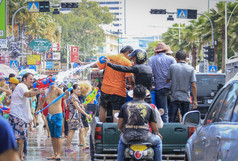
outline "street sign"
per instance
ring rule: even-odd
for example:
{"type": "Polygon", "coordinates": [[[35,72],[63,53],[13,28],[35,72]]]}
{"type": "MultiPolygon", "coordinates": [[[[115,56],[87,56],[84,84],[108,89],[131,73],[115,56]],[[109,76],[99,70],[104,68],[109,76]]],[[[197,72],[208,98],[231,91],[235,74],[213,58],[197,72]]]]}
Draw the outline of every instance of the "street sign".
{"type": "Polygon", "coordinates": [[[7,48],[7,39],[0,39],[0,49],[3,48],[7,48]]]}
{"type": "Polygon", "coordinates": [[[39,2],[28,2],[28,12],[39,12],[39,2]]]}
{"type": "Polygon", "coordinates": [[[217,73],[217,66],[209,66],[209,73],[217,73]]]}
{"type": "Polygon", "coordinates": [[[53,61],[47,61],[46,64],[46,69],[53,69],[53,61]]]}
{"type": "Polygon", "coordinates": [[[36,39],[32,41],[31,41],[30,45],[29,45],[32,50],[35,51],[40,52],[44,52],[50,50],[52,45],[50,41],[45,39],[36,39]]]}
{"type": "Polygon", "coordinates": [[[177,9],[177,18],[186,19],[187,19],[187,14],[188,16],[187,12],[188,13],[187,9],[177,9]]]}
{"type": "Polygon", "coordinates": [[[36,72],[36,65],[29,65],[29,69],[35,70],[36,72]]]}
{"type": "Polygon", "coordinates": [[[17,60],[10,60],[10,67],[13,68],[17,68],[18,64],[17,66],[17,60]]]}
{"type": "Polygon", "coordinates": [[[25,66],[21,65],[19,68],[19,72],[20,71],[24,69],[26,69],[25,66]]]}

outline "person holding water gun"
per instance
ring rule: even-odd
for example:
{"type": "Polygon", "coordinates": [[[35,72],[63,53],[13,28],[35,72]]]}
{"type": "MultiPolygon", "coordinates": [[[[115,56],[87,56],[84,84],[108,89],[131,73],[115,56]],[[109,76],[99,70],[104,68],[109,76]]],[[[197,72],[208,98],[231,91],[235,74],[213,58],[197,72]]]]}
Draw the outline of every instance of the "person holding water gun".
{"type": "Polygon", "coordinates": [[[18,153],[21,161],[23,161],[23,153],[24,141],[26,138],[26,133],[27,127],[26,129],[26,124],[30,123],[33,120],[32,115],[30,109],[29,97],[35,96],[36,95],[40,93],[44,93],[44,89],[39,90],[29,91],[29,89],[28,88],[32,86],[34,81],[34,77],[32,73],[27,73],[23,75],[21,83],[17,85],[12,94],[10,106],[11,111],[9,115],[9,121],[14,131],[18,146],[18,153]]]}
{"type": "Polygon", "coordinates": [[[7,96],[12,94],[12,92],[9,88],[9,86],[10,85],[6,84],[6,79],[3,77],[1,77],[0,86],[0,96],[2,94],[6,96],[7,94],[7,96]],[[4,93],[5,91],[5,95],[4,93]]]}
{"type": "MultiPolygon", "coordinates": [[[[62,139],[61,138],[62,129],[63,121],[62,106],[61,108],[62,97],[59,97],[61,98],[58,97],[63,95],[63,91],[59,88],[57,87],[53,84],[51,84],[51,85],[46,95],[47,96],[43,96],[41,102],[40,100],[39,109],[42,109],[45,103],[49,105],[50,104],[53,102],[55,102],[53,104],[44,110],[43,111],[47,110],[48,109],[47,119],[50,132],[52,139],[52,143],[53,147],[54,155],[48,158],[50,160],[55,160],[53,159],[60,160],[61,156],[62,139]]],[[[65,92],[66,96],[65,94],[63,97],[67,99],[69,95],[69,92],[65,92]]],[[[37,115],[39,112],[38,110],[37,115]]]]}
{"type": "MultiPolygon", "coordinates": [[[[80,101],[78,97],[81,96],[81,92],[80,88],[78,84],[74,84],[73,87],[72,85],[73,89],[71,92],[71,95],[68,101],[70,112],[69,117],[69,121],[68,125],[69,127],[69,131],[67,140],[66,145],[65,152],[71,152],[75,151],[71,149],[71,144],[75,130],[83,128],[83,124],[81,118],[81,114],[85,115],[88,119],[92,119],[91,118],[83,109],[83,102],[80,101]]],[[[83,146],[83,150],[89,149],[85,146],[83,146]]]]}

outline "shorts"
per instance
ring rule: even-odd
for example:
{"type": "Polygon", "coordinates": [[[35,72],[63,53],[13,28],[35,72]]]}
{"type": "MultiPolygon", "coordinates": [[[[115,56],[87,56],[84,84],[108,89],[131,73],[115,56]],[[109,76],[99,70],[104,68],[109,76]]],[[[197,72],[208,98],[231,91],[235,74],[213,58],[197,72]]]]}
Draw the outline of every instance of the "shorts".
{"type": "Polygon", "coordinates": [[[10,114],[9,115],[9,121],[13,129],[15,136],[16,139],[26,139],[27,137],[27,123],[26,123],[21,119],[14,116],[10,114]]]}
{"type": "Polygon", "coordinates": [[[83,125],[81,119],[71,119],[68,124],[68,129],[71,130],[77,130],[85,127],[83,125]]]}
{"type": "Polygon", "coordinates": [[[51,135],[52,139],[53,137],[57,138],[61,138],[62,127],[63,123],[63,114],[61,113],[54,114],[52,115],[48,113],[47,118],[49,128],[51,135]]]}
{"type": "Polygon", "coordinates": [[[88,121],[85,115],[81,114],[81,119],[84,127],[89,127],[88,121]]]}
{"type": "Polygon", "coordinates": [[[107,110],[111,109],[116,110],[120,110],[122,105],[126,102],[126,97],[124,97],[117,95],[106,94],[101,91],[100,102],[100,106],[101,106],[107,110]]]}

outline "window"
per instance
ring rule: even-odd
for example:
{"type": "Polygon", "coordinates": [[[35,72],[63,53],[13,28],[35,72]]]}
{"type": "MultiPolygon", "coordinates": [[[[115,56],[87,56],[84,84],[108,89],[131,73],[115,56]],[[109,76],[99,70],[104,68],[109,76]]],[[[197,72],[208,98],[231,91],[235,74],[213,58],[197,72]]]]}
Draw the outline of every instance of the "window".
{"type": "Polygon", "coordinates": [[[115,13],[113,14],[119,15],[119,13],[115,13]]]}
{"type": "Polygon", "coordinates": [[[216,118],[220,108],[222,107],[224,100],[225,99],[228,92],[230,88],[230,86],[227,86],[219,95],[213,104],[214,105],[210,108],[212,108],[207,115],[207,117],[205,123],[206,124],[210,124],[208,123],[213,122],[217,121],[214,119],[216,118]]]}
{"type": "Polygon", "coordinates": [[[109,10],[119,10],[119,7],[109,7],[109,10]]]}
{"type": "Polygon", "coordinates": [[[234,107],[237,99],[238,89],[238,84],[233,84],[233,85],[230,90],[227,96],[219,113],[218,121],[230,121],[230,120],[232,113],[234,107]]]}
{"type": "Polygon", "coordinates": [[[119,4],[119,2],[117,1],[115,2],[106,2],[106,4],[119,4]]]}
{"type": "Polygon", "coordinates": [[[115,26],[121,26],[118,24],[112,24],[115,26]]]}

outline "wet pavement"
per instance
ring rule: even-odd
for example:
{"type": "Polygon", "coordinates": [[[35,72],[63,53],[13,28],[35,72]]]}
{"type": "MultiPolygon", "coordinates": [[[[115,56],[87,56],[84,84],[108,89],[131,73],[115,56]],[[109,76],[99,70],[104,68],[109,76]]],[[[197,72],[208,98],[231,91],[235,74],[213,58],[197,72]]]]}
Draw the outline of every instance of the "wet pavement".
{"type": "MultiPolygon", "coordinates": [[[[28,132],[28,141],[27,154],[25,158],[25,161],[43,161],[47,160],[47,158],[52,156],[53,154],[53,149],[52,147],[51,138],[48,138],[46,129],[44,128],[43,127],[43,121],[40,116],[38,119],[39,126],[35,128],[33,128],[34,132],[28,132]]],[[[74,137],[71,144],[71,149],[73,149],[76,151],[70,153],[63,151],[65,150],[66,142],[67,138],[62,137],[62,147],[61,160],[64,161],[89,161],[90,159],[90,150],[83,151],[82,147],[78,146],[79,142],[79,131],[77,130],[74,135],[74,137]]],[[[87,143],[89,146],[89,138],[87,135],[87,143]]],[[[88,134],[89,136],[89,131],[88,134]]]]}

